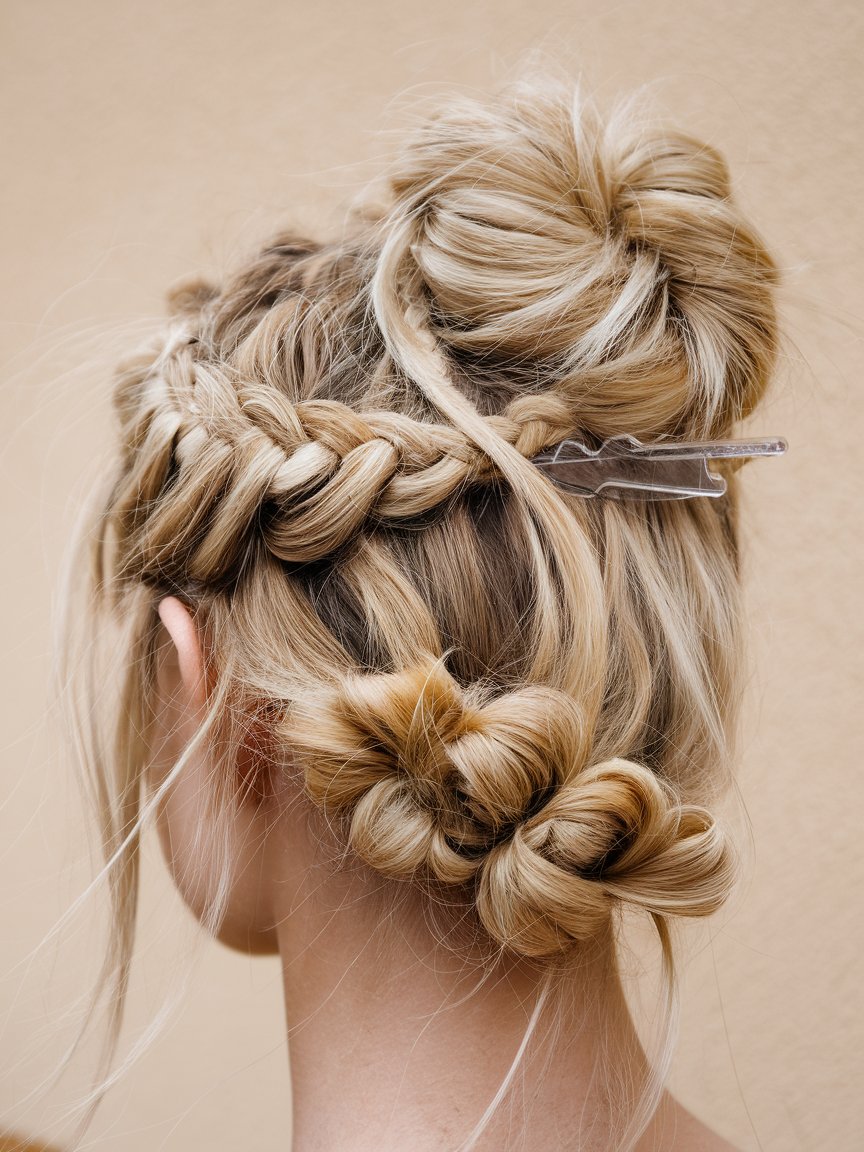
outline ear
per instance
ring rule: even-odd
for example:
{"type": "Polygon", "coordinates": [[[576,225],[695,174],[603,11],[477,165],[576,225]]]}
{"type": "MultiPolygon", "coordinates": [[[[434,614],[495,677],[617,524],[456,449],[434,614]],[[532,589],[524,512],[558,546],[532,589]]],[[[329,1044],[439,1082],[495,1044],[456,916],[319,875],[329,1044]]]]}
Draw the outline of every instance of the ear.
{"type": "Polygon", "coordinates": [[[206,705],[207,690],[202,647],[197,627],[188,609],[178,598],[170,596],[163,599],[158,606],[159,617],[174,644],[181,683],[190,703],[196,708],[202,708],[206,705]]]}
{"type": "MultiPolygon", "coordinates": [[[[160,782],[177,761],[205,715],[208,695],[201,635],[190,612],[180,600],[170,595],[158,603],[158,615],[172,644],[162,644],[161,669],[164,695],[158,713],[159,734],[150,771],[151,779],[160,782]]],[[[269,835],[271,815],[264,805],[248,802],[241,804],[231,831],[230,851],[234,864],[226,915],[216,937],[230,948],[253,954],[278,952],[278,941],[271,913],[274,838],[269,835]]],[[[179,892],[190,909],[200,920],[207,902],[214,897],[217,877],[207,847],[208,816],[203,801],[209,791],[207,749],[199,749],[166,791],[159,807],[158,828],[165,859],[179,892]]],[[[252,770],[250,765],[238,763],[238,774],[252,770]]]]}

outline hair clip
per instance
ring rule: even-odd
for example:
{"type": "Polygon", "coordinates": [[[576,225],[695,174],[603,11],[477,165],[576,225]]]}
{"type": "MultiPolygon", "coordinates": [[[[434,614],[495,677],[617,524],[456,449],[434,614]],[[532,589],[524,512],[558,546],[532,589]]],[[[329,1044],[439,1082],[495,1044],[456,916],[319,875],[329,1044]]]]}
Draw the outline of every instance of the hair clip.
{"type": "Polygon", "coordinates": [[[726,493],[727,485],[724,477],[708,471],[707,460],[779,455],[787,450],[787,441],[779,437],[751,440],[682,443],[666,442],[643,444],[633,436],[626,434],[610,437],[596,450],[576,440],[566,440],[531,459],[558,486],[579,496],[612,498],[618,500],[635,499],[671,500],[700,496],[718,497],[726,493]]]}

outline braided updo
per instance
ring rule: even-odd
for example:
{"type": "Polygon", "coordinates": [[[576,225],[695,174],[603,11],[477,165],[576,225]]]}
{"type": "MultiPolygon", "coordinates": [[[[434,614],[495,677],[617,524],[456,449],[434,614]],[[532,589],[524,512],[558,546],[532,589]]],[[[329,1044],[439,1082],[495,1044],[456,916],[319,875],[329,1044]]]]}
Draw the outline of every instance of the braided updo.
{"type": "MultiPolygon", "coordinates": [[[[561,956],[602,930],[616,905],[629,901],[656,916],[710,914],[727,896],[733,873],[731,849],[708,807],[727,782],[739,684],[735,476],[721,500],[588,502],[555,490],[528,458],[572,434],[593,442],[623,431],[645,438],[723,436],[759,402],[775,357],[774,264],[731,199],[725,161],[704,143],[617,114],[605,121],[569,90],[516,85],[495,100],[454,100],[420,128],[392,169],[382,206],[358,208],[338,244],[281,236],[219,286],[189,282],[171,295],[172,317],[157,341],[121,366],[116,394],[124,447],[99,543],[101,587],[138,620],[126,702],[146,693],[160,595],[184,596],[210,635],[222,750],[236,748],[251,715],[266,723],[282,771],[292,772],[357,859],[390,878],[464,894],[494,946],[540,960],[561,956]]],[[[130,753],[118,793],[127,799],[136,768],[130,753]]]]}

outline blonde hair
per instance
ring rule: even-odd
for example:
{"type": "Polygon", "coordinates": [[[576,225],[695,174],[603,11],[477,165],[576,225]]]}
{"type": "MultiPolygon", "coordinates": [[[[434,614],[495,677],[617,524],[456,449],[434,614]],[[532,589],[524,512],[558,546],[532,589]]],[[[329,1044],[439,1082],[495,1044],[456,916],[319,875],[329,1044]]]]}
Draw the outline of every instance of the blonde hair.
{"type": "MultiPolygon", "coordinates": [[[[657,926],[671,981],[670,915],[709,915],[728,895],[735,871],[731,844],[709,808],[728,784],[741,674],[736,475],[723,498],[664,502],[584,500],[553,488],[529,457],[570,435],[593,442],[622,431],[647,439],[722,437],[758,404],[776,354],[775,265],[731,198],[727,164],[711,147],[682,133],[642,122],[627,104],[605,119],[576,90],[534,81],[515,84],[495,97],[445,100],[405,143],[376,207],[360,206],[334,244],[282,235],[218,286],[190,281],[171,295],[171,317],[157,339],[120,366],[114,399],[122,436],[121,460],[97,519],[89,614],[122,629],[123,684],[112,716],[101,709],[85,755],[100,816],[115,924],[104,979],[112,978],[115,1039],[132,954],[140,829],[153,808],[142,787],[152,720],[159,600],[169,593],[185,599],[206,636],[211,690],[207,722],[199,734],[214,754],[212,813],[216,828],[228,829],[241,798],[229,767],[253,727],[266,730],[273,771],[293,774],[345,857],[432,895],[446,891],[473,941],[558,971],[607,931],[617,907],[646,909],[657,926]]],[[[231,860],[204,921],[214,931],[224,913],[231,860]]],[[[631,1147],[651,1112],[644,1107],[619,1147],[631,1147]]]]}

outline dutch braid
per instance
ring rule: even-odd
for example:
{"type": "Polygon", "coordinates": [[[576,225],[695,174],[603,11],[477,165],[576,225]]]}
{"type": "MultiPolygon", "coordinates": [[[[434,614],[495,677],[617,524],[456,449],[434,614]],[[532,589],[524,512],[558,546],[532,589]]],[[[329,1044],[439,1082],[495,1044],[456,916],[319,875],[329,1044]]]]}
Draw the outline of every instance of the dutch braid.
{"type": "MultiPolygon", "coordinates": [[[[254,527],[273,556],[293,564],[320,560],[354,537],[366,522],[406,521],[431,511],[468,486],[498,475],[493,461],[455,427],[385,410],[360,412],[339,401],[314,399],[292,403],[285,394],[265,384],[235,379],[234,374],[196,356],[199,342],[181,328],[172,332],[143,380],[135,381],[142,395],[125,428],[128,446],[149,462],[145,473],[130,469],[126,502],[118,496],[118,509],[135,541],[128,563],[146,576],[217,583],[236,567],[254,527]],[[184,506],[179,517],[171,499],[173,491],[184,506]],[[187,516],[187,501],[195,505],[195,516],[187,516]]],[[[501,414],[485,417],[490,432],[527,458],[574,430],[573,412],[563,399],[551,393],[514,398],[501,414]]]]}

